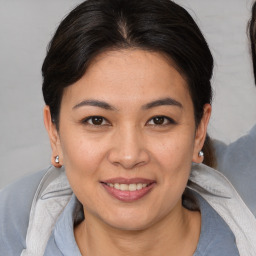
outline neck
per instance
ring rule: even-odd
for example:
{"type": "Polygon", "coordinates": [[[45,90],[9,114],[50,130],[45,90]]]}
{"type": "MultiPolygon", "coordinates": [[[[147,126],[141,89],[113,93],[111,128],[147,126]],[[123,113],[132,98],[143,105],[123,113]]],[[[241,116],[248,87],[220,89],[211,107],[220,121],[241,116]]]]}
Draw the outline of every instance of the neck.
{"type": "Polygon", "coordinates": [[[75,237],[79,248],[83,256],[104,256],[102,255],[125,256],[131,255],[136,256],[143,255],[152,256],[159,255],[168,256],[175,255],[192,256],[196,248],[200,233],[200,213],[188,211],[179,204],[173,211],[160,221],[142,230],[129,231],[117,229],[108,225],[96,217],[85,212],[85,220],[75,228],[75,237]]]}

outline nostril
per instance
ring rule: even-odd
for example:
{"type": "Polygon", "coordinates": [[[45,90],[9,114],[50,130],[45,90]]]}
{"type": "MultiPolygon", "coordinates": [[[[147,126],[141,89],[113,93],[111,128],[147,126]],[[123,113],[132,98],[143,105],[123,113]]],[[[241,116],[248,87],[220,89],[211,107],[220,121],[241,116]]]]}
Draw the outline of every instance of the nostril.
{"type": "Polygon", "coordinates": [[[119,134],[115,134],[115,136],[112,141],[113,145],[112,143],[113,148],[108,152],[108,159],[113,165],[117,166],[119,165],[126,169],[130,169],[134,168],[138,166],[142,166],[148,162],[150,158],[147,150],[146,149],[142,139],[142,136],[138,136],[138,132],[137,134],[133,129],[132,133],[126,126],[126,128],[122,130],[122,134],[118,133],[119,134]]]}

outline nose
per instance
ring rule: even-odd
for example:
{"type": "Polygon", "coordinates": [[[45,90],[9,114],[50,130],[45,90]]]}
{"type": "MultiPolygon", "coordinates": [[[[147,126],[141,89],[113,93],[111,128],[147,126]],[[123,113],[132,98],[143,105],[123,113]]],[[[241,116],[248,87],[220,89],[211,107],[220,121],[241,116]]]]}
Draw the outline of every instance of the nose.
{"type": "Polygon", "coordinates": [[[122,166],[125,169],[132,169],[144,165],[148,163],[150,159],[149,153],[146,148],[146,142],[143,135],[134,127],[129,127],[127,126],[121,129],[120,129],[113,135],[112,142],[112,147],[108,154],[108,158],[111,163],[118,166],[122,166]]]}

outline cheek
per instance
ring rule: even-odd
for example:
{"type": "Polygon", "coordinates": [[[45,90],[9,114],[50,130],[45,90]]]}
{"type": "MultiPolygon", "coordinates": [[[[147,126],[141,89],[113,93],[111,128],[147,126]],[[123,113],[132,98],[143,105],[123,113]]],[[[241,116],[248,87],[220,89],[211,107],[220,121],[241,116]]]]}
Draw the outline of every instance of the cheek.
{"type": "Polygon", "coordinates": [[[64,164],[67,177],[72,188],[78,199],[85,205],[92,205],[97,204],[95,198],[98,198],[98,189],[97,185],[99,181],[100,174],[99,172],[101,164],[103,160],[104,156],[103,148],[96,143],[89,140],[85,139],[81,136],[80,137],[72,136],[72,140],[68,139],[71,138],[67,136],[64,138],[62,138],[62,145],[64,164]],[[94,198],[95,201],[91,201],[90,198],[94,198]]]}
{"type": "Polygon", "coordinates": [[[153,158],[159,168],[158,168],[162,175],[159,175],[160,183],[165,184],[164,188],[176,190],[182,190],[186,185],[190,172],[193,154],[194,141],[194,137],[191,136],[191,132],[184,132],[179,133],[171,134],[159,143],[154,143],[155,147],[154,146],[152,150],[153,154],[153,158]]]}
{"type": "Polygon", "coordinates": [[[192,161],[193,152],[194,144],[194,137],[192,133],[187,131],[180,131],[182,132],[170,134],[160,139],[159,138],[151,139],[150,144],[151,150],[156,158],[159,160],[157,161],[161,163],[164,165],[172,166],[175,164],[181,164],[185,162],[187,162],[191,163],[192,161]]]}
{"type": "Polygon", "coordinates": [[[79,136],[72,134],[73,135],[65,134],[65,137],[62,137],[61,145],[63,154],[64,165],[67,173],[72,172],[72,176],[88,176],[94,174],[97,168],[103,160],[104,156],[104,149],[103,144],[100,148],[99,145],[96,141],[86,138],[82,135],[79,136]]]}

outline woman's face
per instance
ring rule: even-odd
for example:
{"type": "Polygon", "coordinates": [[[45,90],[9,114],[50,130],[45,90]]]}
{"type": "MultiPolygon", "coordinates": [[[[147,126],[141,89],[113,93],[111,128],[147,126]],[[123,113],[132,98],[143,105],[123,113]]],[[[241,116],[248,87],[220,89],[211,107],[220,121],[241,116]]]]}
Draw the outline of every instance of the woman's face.
{"type": "MultiPolygon", "coordinates": [[[[59,133],[52,127],[50,134],[53,151],[53,155],[59,155],[61,163],[65,166],[67,176],[74,192],[84,207],[86,220],[94,219],[116,228],[127,230],[137,230],[146,228],[160,221],[166,217],[174,215],[182,210],[181,201],[181,196],[185,188],[189,175],[192,161],[201,162],[198,153],[202,147],[210,110],[210,106],[197,130],[195,124],[193,106],[186,82],[183,78],[165,57],[161,54],[139,50],[108,51],[97,57],[91,64],[86,73],[79,81],[65,89],[61,103],[59,133]]],[[[45,111],[46,119],[50,117],[48,107],[45,111]]]]}

